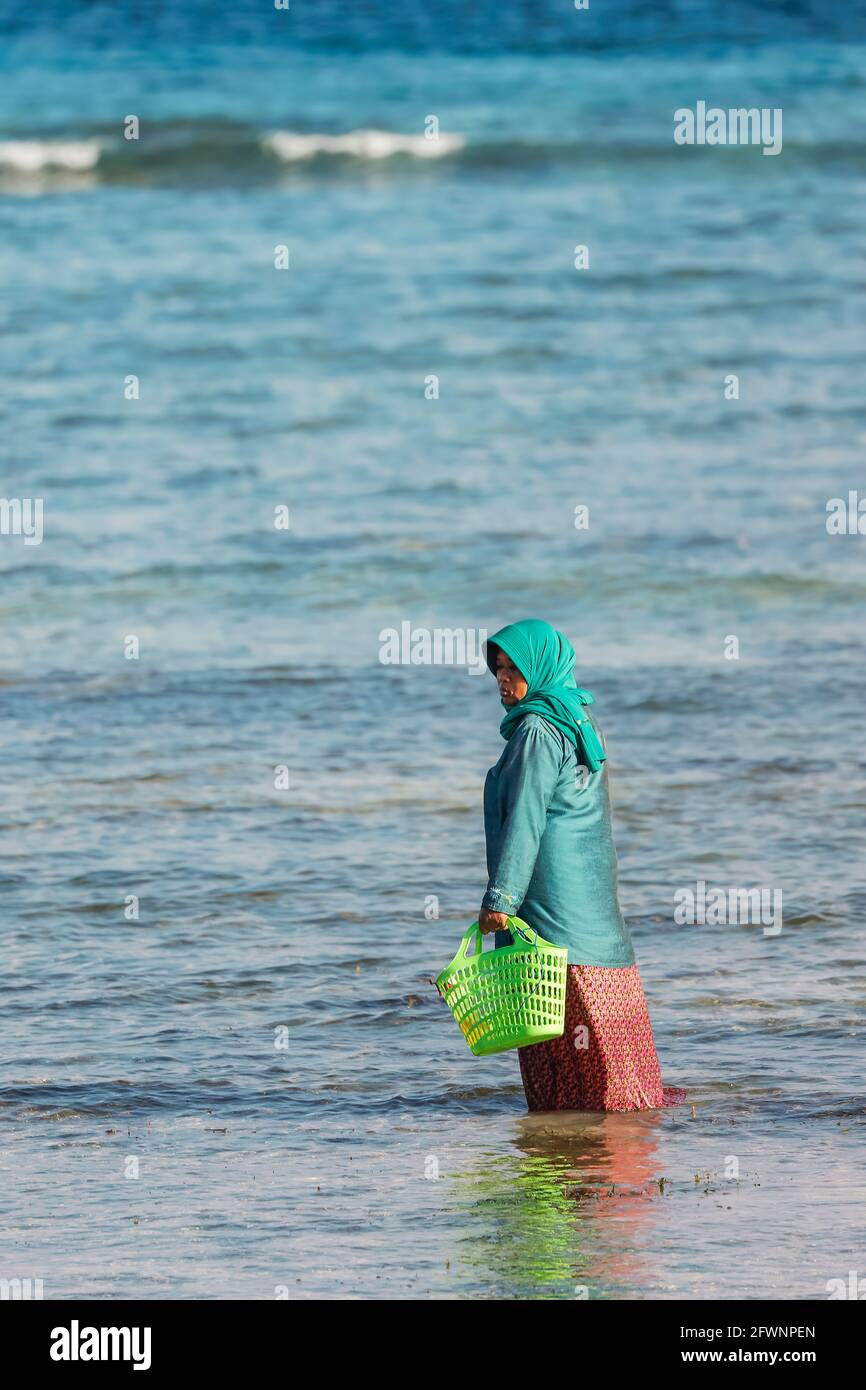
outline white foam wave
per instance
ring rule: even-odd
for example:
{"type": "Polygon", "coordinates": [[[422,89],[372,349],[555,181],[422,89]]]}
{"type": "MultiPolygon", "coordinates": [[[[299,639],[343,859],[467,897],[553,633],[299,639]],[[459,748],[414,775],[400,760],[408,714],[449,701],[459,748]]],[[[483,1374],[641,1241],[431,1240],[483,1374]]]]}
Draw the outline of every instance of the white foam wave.
{"type": "Polygon", "coordinates": [[[379,160],[403,153],[418,158],[438,158],[452,153],[465,145],[464,137],[454,134],[440,134],[436,140],[421,134],[403,135],[385,131],[360,129],[340,135],[302,134],[289,131],[276,131],[264,137],[263,144],[280,158],[288,162],[307,160],[321,154],[347,155],[362,159],[379,160]]]}
{"type": "Polygon", "coordinates": [[[27,140],[23,141],[0,141],[0,166],[7,166],[26,173],[34,173],[50,168],[56,168],[74,171],[85,171],[93,168],[98,161],[101,149],[100,142],[96,140],[62,141],[27,140]]]}

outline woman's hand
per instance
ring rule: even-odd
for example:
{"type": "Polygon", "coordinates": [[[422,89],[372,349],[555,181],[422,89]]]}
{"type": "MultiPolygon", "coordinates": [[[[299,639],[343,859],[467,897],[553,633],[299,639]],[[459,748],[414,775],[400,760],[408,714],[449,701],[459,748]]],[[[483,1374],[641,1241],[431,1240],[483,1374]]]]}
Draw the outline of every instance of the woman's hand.
{"type": "Polygon", "coordinates": [[[479,913],[478,920],[479,925],[483,934],[487,934],[499,930],[503,930],[507,928],[508,918],[507,914],[495,912],[482,907],[479,913]]]}

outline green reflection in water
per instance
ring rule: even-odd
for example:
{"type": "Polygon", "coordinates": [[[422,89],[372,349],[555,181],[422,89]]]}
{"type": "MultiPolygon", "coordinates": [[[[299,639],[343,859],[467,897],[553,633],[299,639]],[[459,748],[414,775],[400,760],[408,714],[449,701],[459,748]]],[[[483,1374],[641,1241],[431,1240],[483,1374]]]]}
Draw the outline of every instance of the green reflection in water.
{"type": "Polygon", "coordinates": [[[478,1166],[451,1175],[450,1217],[458,1216],[465,1233],[458,1238],[456,1276],[461,1287],[492,1296],[604,1299],[620,1295],[638,1276],[634,1237],[659,1191],[655,1171],[658,1115],[645,1111],[639,1115],[587,1115],[575,1113],[524,1117],[514,1138],[515,1154],[478,1153],[478,1166]]]}

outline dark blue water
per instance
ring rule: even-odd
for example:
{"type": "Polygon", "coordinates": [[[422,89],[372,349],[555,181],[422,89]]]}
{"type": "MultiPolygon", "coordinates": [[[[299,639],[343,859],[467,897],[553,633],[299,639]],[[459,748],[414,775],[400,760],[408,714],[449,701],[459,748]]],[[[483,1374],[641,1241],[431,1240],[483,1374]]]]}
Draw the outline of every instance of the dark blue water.
{"type": "Polygon", "coordinates": [[[864,484],[862,232],[866,200],[866,29],[861,6],[635,5],[300,5],[285,13],[250,4],[0,6],[0,402],[4,497],[44,499],[43,542],[0,535],[3,975],[0,1146],[5,1173],[0,1276],[43,1277],[46,1297],[465,1297],[820,1298],[862,1258],[863,670],[866,539],[827,534],[826,503],[864,484]],[[474,1060],[428,982],[450,959],[485,887],[480,788],[501,747],[494,683],[452,666],[383,666],[379,632],[400,625],[492,630],[532,613],[568,632],[608,741],[622,888],[667,1084],[687,1086],[688,1104],[660,1114],[527,1118],[514,1055],[474,1060]],[[783,108],[784,150],[675,146],[672,112],[697,103],[783,108]],[[696,883],[783,892],[784,929],[674,922],[675,893],[696,883]]]}

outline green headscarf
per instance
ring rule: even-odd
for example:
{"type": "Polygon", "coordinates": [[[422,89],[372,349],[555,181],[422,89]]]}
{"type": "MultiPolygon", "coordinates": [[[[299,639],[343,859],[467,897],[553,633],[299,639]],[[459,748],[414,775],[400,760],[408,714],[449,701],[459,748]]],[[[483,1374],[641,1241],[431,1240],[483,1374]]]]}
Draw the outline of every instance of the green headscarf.
{"type": "Polygon", "coordinates": [[[507,710],[500,726],[501,735],[508,741],[525,714],[532,712],[540,714],[568,737],[582,754],[591,771],[596,771],[606,757],[598,735],[584,711],[584,706],[594,703],[594,696],[588,691],[577,686],[573,673],[575,654],[573,646],[564,635],[542,620],[527,619],[504,627],[487,641],[485,653],[488,666],[495,676],[495,651],[491,652],[490,646],[501,649],[520,671],[528,686],[526,697],[507,710]]]}

